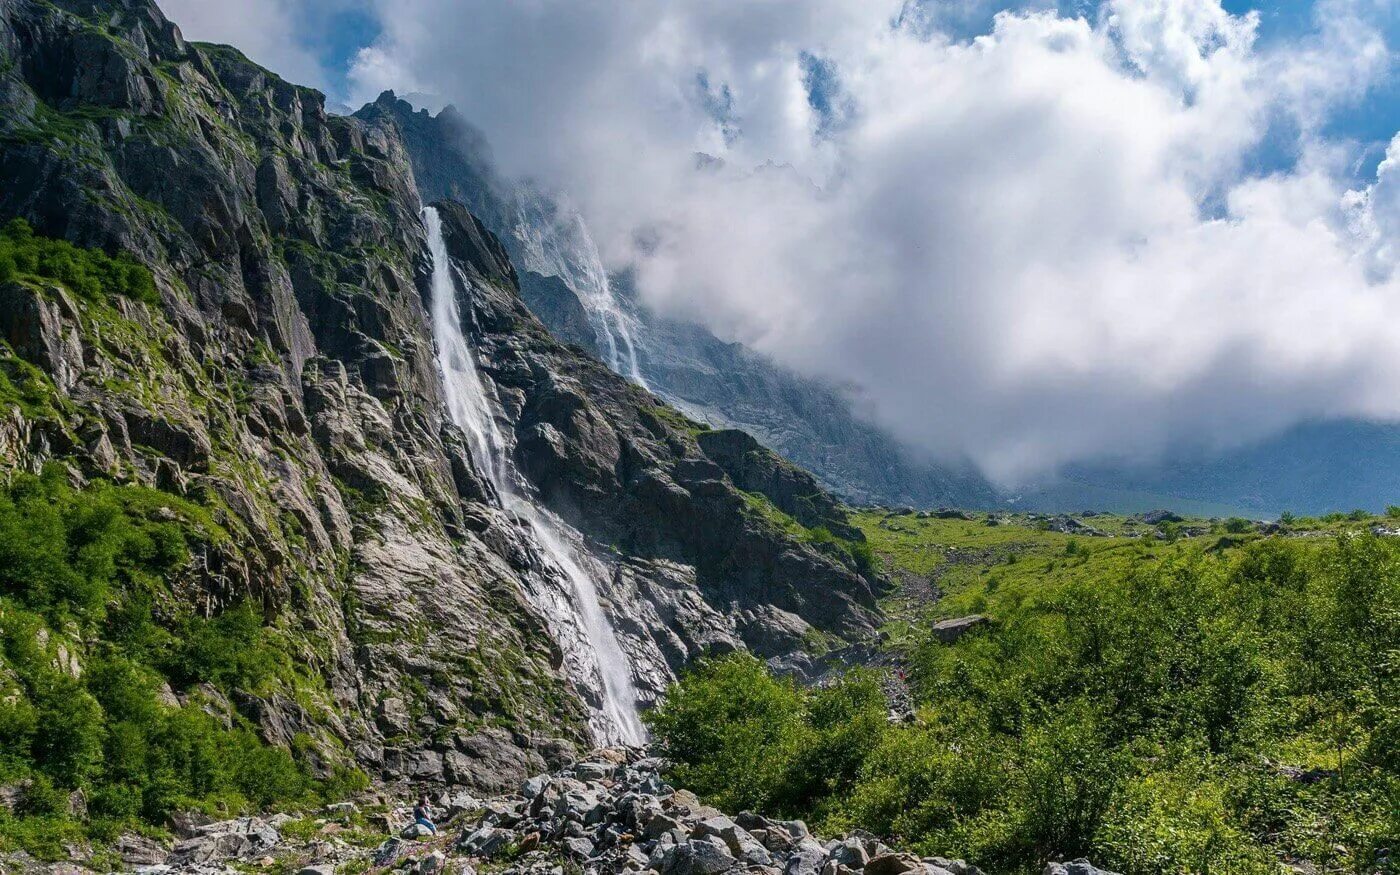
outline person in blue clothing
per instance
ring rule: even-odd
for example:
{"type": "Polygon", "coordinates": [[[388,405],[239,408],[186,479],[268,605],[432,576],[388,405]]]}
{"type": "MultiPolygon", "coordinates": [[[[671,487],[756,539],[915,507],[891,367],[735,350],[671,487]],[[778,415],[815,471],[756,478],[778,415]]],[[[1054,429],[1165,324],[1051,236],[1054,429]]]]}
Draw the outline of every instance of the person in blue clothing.
{"type": "Polygon", "coordinates": [[[432,820],[432,809],[427,795],[423,794],[420,798],[415,806],[413,811],[415,822],[427,828],[432,834],[437,835],[436,827],[432,820]]]}

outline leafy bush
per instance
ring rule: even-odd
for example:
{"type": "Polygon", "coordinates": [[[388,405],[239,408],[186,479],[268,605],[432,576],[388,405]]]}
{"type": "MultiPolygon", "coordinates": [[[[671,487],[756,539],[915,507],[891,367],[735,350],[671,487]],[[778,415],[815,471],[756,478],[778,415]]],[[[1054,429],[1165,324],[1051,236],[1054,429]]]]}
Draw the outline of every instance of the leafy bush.
{"type": "Polygon", "coordinates": [[[170,668],[172,677],[182,683],[208,682],[223,688],[237,687],[255,689],[285,666],[285,660],[266,642],[262,619],[249,602],[243,602],[212,619],[192,617],[185,624],[182,644],[170,668]]]}
{"type": "Polygon", "coordinates": [[[1190,872],[1263,873],[1288,856],[1338,871],[1362,871],[1400,836],[1400,543],[1352,533],[1329,543],[1267,538],[1219,553],[1203,548],[1172,548],[1166,559],[1113,564],[1089,562],[1114,551],[1095,551],[1034,589],[987,586],[982,599],[995,621],[987,632],[946,645],[929,636],[913,649],[911,674],[921,719],[915,726],[887,726],[877,685],[859,674],[826,690],[804,690],[767,676],[759,662],[739,655],[709,662],[683,677],[651,719],[658,745],[675,763],[675,778],[724,805],[764,807],[833,828],[863,827],[933,854],[964,856],[996,871],[1037,871],[1045,860],[1085,855],[1129,875],[1190,872]],[[1320,777],[1292,780],[1284,766],[1320,777]]]}
{"type": "Polygon", "coordinates": [[[717,659],[701,659],[673,688],[662,705],[645,716],[657,738],[659,753],[675,762],[675,779],[684,786],[715,800],[715,804],[737,810],[769,808],[780,790],[790,764],[805,740],[805,695],[793,682],[773,678],[759,661],[744,653],[717,659]]]}
{"type": "Polygon", "coordinates": [[[119,294],[153,305],[161,302],[150,270],[137,263],[124,253],[114,258],[97,249],[83,249],[63,240],[39,236],[23,219],[15,219],[0,228],[0,282],[26,277],[57,281],[81,296],[95,301],[109,294],[119,294]]]}
{"type": "Polygon", "coordinates": [[[0,490],[0,684],[9,685],[0,691],[0,780],[25,783],[28,789],[15,819],[0,818],[0,846],[8,841],[45,856],[55,851],[50,836],[113,835],[138,820],[160,823],[177,807],[234,812],[363,787],[364,775],[347,770],[323,785],[311,779],[288,750],[267,745],[237,715],[231,728],[200,708],[163,705],[157,693],[167,683],[179,690],[206,682],[225,691],[257,688],[294,673],[288,659],[252,604],[240,603],[211,618],[175,614],[158,622],[154,605],[163,597],[169,611],[167,581],[184,569],[195,546],[226,537],[201,508],[151,489],[98,483],[76,491],[56,469],[39,476],[15,475],[8,489],[0,490]],[[79,822],[68,812],[68,794],[77,788],[87,796],[90,820],[79,822]],[[82,673],[71,671],[68,664],[81,655],[82,673]]]}

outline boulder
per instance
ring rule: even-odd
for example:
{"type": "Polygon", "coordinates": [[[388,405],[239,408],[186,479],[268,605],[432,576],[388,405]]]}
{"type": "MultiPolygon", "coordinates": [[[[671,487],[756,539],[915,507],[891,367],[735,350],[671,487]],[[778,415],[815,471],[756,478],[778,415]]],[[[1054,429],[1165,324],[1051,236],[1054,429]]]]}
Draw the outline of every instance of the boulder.
{"type": "Polygon", "coordinates": [[[446,862],[446,856],[439,850],[435,850],[419,859],[414,871],[418,875],[436,875],[444,870],[446,862]]]}
{"type": "Polygon", "coordinates": [[[576,765],[574,771],[577,778],[583,781],[599,781],[612,776],[615,767],[613,764],[600,762],[584,762],[576,765]]]}
{"type": "Polygon", "coordinates": [[[1081,858],[1065,863],[1059,863],[1053,862],[1048,864],[1043,871],[1042,875],[1119,875],[1110,871],[1097,868],[1086,859],[1081,858]]]}
{"type": "Polygon", "coordinates": [[[401,857],[408,846],[401,838],[390,838],[378,846],[373,852],[371,856],[374,866],[381,868],[388,867],[401,857]]]}
{"type": "Polygon", "coordinates": [[[982,615],[971,615],[963,617],[940,621],[932,626],[933,635],[942,643],[953,643],[972,630],[989,624],[989,619],[982,615]]]}
{"type": "Polygon", "coordinates": [[[722,841],[694,840],[668,847],[662,857],[660,871],[661,875],[717,875],[730,869],[735,865],[735,860],[722,841]]]}
{"type": "Polygon", "coordinates": [[[512,831],[490,826],[483,826],[475,831],[462,837],[457,844],[457,849],[466,854],[489,859],[502,851],[515,840],[516,836],[512,831]]]}
{"type": "Polygon", "coordinates": [[[133,867],[140,866],[151,866],[163,863],[167,855],[166,848],[154,840],[140,834],[128,833],[119,837],[112,848],[118,855],[123,863],[133,867]]]}
{"type": "Polygon", "coordinates": [[[982,871],[977,867],[970,864],[963,860],[935,856],[933,857],[924,857],[923,861],[927,867],[931,867],[940,871],[931,873],[931,875],[941,875],[946,872],[950,875],[983,875],[982,871]]]}
{"type": "Polygon", "coordinates": [[[766,848],[749,833],[726,816],[707,818],[698,822],[692,830],[691,837],[696,838],[712,837],[721,840],[734,857],[747,865],[766,866],[771,862],[771,857],[766,848]]]}
{"type": "Polygon", "coordinates": [[[864,869],[866,875],[904,875],[904,873],[913,872],[921,868],[922,864],[919,858],[910,855],[895,853],[884,853],[870,859],[864,869]]]}
{"type": "Polygon", "coordinates": [[[857,870],[863,869],[870,860],[869,854],[862,839],[850,837],[829,848],[830,858],[840,865],[857,870]]]}
{"type": "Polygon", "coordinates": [[[819,875],[821,869],[827,858],[826,850],[811,840],[803,840],[793,849],[784,866],[784,875],[819,875]]]}
{"type": "Polygon", "coordinates": [[[249,817],[209,824],[197,828],[194,836],[183,840],[176,844],[167,860],[169,864],[177,866],[189,866],[254,856],[268,851],[279,843],[280,836],[275,828],[260,818],[249,817]]]}
{"type": "Polygon", "coordinates": [[[583,837],[566,838],[564,844],[565,850],[572,856],[576,858],[585,860],[590,858],[594,855],[595,849],[594,843],[588,839],[583,837]]]}

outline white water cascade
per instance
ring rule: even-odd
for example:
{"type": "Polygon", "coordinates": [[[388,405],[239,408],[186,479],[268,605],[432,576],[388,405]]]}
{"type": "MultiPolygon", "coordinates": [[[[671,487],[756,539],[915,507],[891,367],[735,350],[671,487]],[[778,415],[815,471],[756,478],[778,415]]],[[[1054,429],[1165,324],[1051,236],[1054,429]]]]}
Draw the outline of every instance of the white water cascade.
{"type": "Polygon", "coordinates": [[[545,557],[568,585],[568,592],[535,590],[528,593],[536,607],[544,613],[567,657],[570,644],[569,628],[581,628],[589,653],[576,653],[574,661],[594,669],[602,704],[592,719],[594,733],[605,743],[643,744],[647,736],[638,714],[636,693],[629,662],[603,609],[581,540],[563,521],[533,500],[530,487],[514,464],[501,430],[497,427],[492,400],[482,380],[463,331],[452,267],[443,237],[441,219],[436,209],[428,206],[423,211],[432,261],[432,324],[449,416],[465,432],[476,464],[495,487],[503,508],[523,521],[545,557]]]}
{"type": "Polygon", "coordinates": [[[645,388],[650,388],[640,371],[638,353],[639,322],[619,301],[595,243],[580,213],[561,196],[550,196],[529,184],[521,184],[516,191],[519,220],[513,233],[521,245],[527,268],[538,273],[559,277],[578,295],[598,339],[600,351],[611,369],[645,388]]]}

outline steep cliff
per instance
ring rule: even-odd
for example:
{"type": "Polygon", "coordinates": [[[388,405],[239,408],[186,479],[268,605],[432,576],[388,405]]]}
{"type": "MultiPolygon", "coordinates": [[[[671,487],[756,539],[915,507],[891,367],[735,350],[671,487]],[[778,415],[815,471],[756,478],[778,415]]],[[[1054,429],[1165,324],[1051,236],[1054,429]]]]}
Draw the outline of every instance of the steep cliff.
{"type": "Polygon", "coordinates": [[[699,325],[662,318],[637,306],[624,277],[598,277],[603,269],[579,219],[538,191],[514,185],[497,173],[485,135],[451,106],[434,117],[387,92],[355,114],[360,118],[394,126],[400,133],[425,198],[450,198],[463,202],[500,237],[519,267],[528,269],[522,283],[528,305],[559,338],[595,352],[608,362],[581,298],[596,297],[595,285],[610,281],[613,304],[637,330],[635,365],[649,387],[693,417],[717,428],[736,428],[751,432],[766,446],[812,471],[829,488],[854,501],[892,504],[990,506],[998,502],[996,490],[970,468],[918,459],[888,435],[853,414],[851,401],[834,387],[796,374],[739,344],[725,343],[699,325]]]}
{"type": "MultiPolygon", "coordinates": [[[[426,300],[429,272],[416,175],[396,125],[326,114],[321,94],[285,82],[228,47],[190,43],[146,0],[11,0],[0,9],[0,222],[23,217],[40,235],[127,256],[152,271],[156,294],[144,300],[104,290],[85,295],[58,269],[19,270],[0,290],[0,465],[7,471],[55,469],[80,489],[105,481],[142,484],[203,515],[227,538],[195,538],[194,558],[158,583],[152,616],[165,627],[251,603],[292,668],[254,689],[209,690],[237,709],[232,717],[322,772],[356,763],[375,777],[501,787],[564,756],[587,739],[587,714],[598,702],[593,678],[565,662],[551,626],[525,593],[560,584],[528,530],[502,508],[445,411],[426,300]]],[[[593,359],[554,340],[520,300],[517,274],[500,242],[457,203],[439,205],[477,352],[515,441],[516,460],[548,505],[577,527],[607,575],[605,608],[619,630],[644,698],[653,695],[679,665],[709,646],[785,653],[821,632],[857,638],[874,627],[876,582],[844,554],[805,542],[759,511],[696,443],[693,424],[593,359]]],[[[42,641],[83,663],[104,645],[100,624],[47,629],[42,641]]],[[[174,702],[189,698],[173,676],[174,702]]]]}

